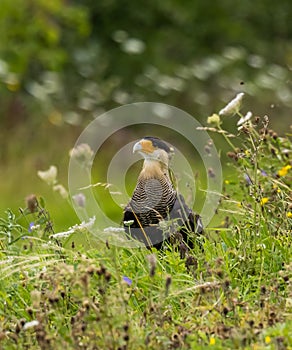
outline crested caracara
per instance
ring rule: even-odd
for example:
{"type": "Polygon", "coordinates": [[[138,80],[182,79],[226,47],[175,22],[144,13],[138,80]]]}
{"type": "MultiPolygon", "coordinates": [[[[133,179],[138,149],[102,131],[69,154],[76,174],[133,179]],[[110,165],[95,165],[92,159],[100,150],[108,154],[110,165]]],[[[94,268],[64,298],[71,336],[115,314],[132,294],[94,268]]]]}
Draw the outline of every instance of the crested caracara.
{"type": "Polygon", "coordinates": [[[192,210],[187,206],[182,195],[178,194],[173,185],[170,174],[169,163],[174,150],[160,139],[155,137],[145,137],[135,144],[133,150],[134,153],[138,152],[143,156],[144,160],[143,167],[138,178],[136,187],[130,201],[125,208],[123,220],[125,229],[128,234],[134,238],[142,242],[149,248],[153,246],[160,250],[164,241],[168,241],[173,231],[180,232],[180,236],[183,241],[188,247],[192,247],[195,234],[201,234],[203,231],[203,226],[199,215],[194,214],[192,210]],[[163,226],[162,221],[166,221],[173,224],[166,229],[162,229],[163,226]]]}

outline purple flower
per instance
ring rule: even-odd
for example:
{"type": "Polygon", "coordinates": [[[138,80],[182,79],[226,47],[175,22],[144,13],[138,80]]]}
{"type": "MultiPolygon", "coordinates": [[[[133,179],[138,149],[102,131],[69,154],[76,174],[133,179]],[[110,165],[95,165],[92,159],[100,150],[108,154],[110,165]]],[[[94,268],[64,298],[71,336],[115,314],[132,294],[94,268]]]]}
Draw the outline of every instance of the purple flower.
{"type": "Polygon", "coordinates": [[[123,276],[123,281],[130,286],[132,285],[132,281],[129,277],[125,276],[123,276]]]}
{"type": "Polygon", "coordinates": [[[30,222],[29,225],[28,231],[31,232],[32,232],[33,227],[35,226],[34,222],[30,222]]]}
{"type": "Polygon", "coordinates": [[[75,204],[79,207],[84,208],[86,204],[86,198],[84,194],[83,193],[79,193],[72,196],[72,197],[75,204]]]}
{"type": "Polygon", "coordinates": [[[263,170],[261,170],[261,175],[264,176],[268,176],[267,172],[263,170]]]}
{"type": "Polygon", "coordinates": [[[248,185],[252,185],[252,181],[248,174],[246,173],[244,173],[244,178],[248,185]]]}

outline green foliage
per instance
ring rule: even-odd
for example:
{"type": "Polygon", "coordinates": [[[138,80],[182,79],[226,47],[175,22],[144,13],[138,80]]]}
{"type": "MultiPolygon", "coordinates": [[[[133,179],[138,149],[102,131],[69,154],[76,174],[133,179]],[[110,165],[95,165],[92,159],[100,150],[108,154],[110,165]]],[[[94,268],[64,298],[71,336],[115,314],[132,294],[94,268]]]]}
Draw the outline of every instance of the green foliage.
{"type": "MultiPolygon", "coordinates": [[[[25,82],[28,77],[36,77],[42,72],[48,70],[60,70],[69,59],[70,45],[75,38],[81,40],[89,34],[89,27],[87,19],[88,13],[83,6],[69,5],[64,6],[63,0],[54,0],[47,2],[42,0],[32,1],[15,1],[1,0],[0,28],[0,35],[1,39],[0,44],[1,59],[8,63],[8,72],[16,73],[20,84],[22,79],[25,82]]],[[[12,84],[7,86],[12,91],[18,89],[17,85],[12,84]]],[[[7,84],[9,84],[9,73],[7,79],[7,84]]]]}
{"type": "Polygon", "coordinates": [[[35,195],[31,195],[26,198],[26,202],[27,206],[24,210],[20,208],[20,215],[17,217],[9,208],[6,212],[7,218],[0,218],[0,235],[1,249],[10,249],[9,246],[14,247],[15,243],[20,240],[28,238],[28,234],[34,232],[36,237],[43,238],[47,238],[50,233],[54,233],[53,226],[50,216],[48,212],[45,208],[45,201],[41,196],[38,201],[35,195]],[[27,227],[21,226],[21,220],[23,217],[27,227]]]}
{"type": "MultiPolygon", "coordinates": [[[[21,100],[34,111],[33,106],[42,107],[45,116],[54,124],[60,125],[64,122],[71,124],[79,124],[91,113],[96,113],[111,107],[132,102],[162,99],[166,102],[200,114],[209,108],[209,113],[218,106],[213,102],[230,98],[230,91],[241,89],[240,83],[245,83],[245,91],[253,97],[252,101],[262,113],[269,100],[284,112],[284,118],[288,119],[288,109],[291,105],[291,85],[288,78],[291,65],[291,42],[292,28],[290,18],[291,4],[289,0],[273,3],[269,0],[255,3],[225,0],[212,2],[212,7],[204,1],[165,1],[160,4],[151,0],[143,5],[126,0],[120,1],[78,1],[69,4],[61,0],[43,1],[11,1],[3,0],[1,4],[0,25],[0,79],[5,83],[3,91],[21,92],[21,100]]],[[[39,114],[32,113],[31,119],[39,119],[39,114]]]]}
{"type": "MultiPolygon", "coordinates": [[[[19,219],[9,210],[6,218],[1,219],[1,251],[0,294],[3,302],[0,309],[0,341],[3,348],[16,349],[62,349],[199,349],[288,349],[292,346],[291,329],[292,296],[291,291],[292,266],[291,261],[291,230],[292,224],[291,185],[292,179],[291,156],[292,148],[290,139],[278,136],[276,132],[270,129],[266,118],[240,116],[242,120],[239,137],[224,132],[222,116],[213,117],[208,122],[216,122],[217,126],[209,129],[225,138],[232,149],[227,154],[232,162],[217,216],[223,222],[218,227],[207,229],[201,246],[197,246],[182,259],[179,250],[173,247],[161,252],[138,249],[119,248],[97,241],[87,229],[86,222],[60,233],[46,232],[51,222],[43,201],[33,197],[27,198],[27,208],[21,212],[30,223],[32,218],[38,223],[31,232],[27,232],[27,225],[20,225],[19,219]],[[7,232],[11,232],[13,238],[22,233],[21,239],[11,241],[7,232]],[[236,139],[240,147],[234,145],[236,139]]],[[[47,180],[52,178],[52,170],[39,174],[47,180]]]]}
{"type": "Polygon", "coordinates": [[[60,156],[65,157],[56,148],[67,149],[74,143],[80,131],[79,126],[87,124],[94,117],[113,107],[137,101],[159,101],[173,105],[189,112],[197,118],[213,111],[236,91],[243,90],[248,94],[248,104],[261,115],[268,114],[272,125],[281,133],[285,131],[282,126],[291,119],[291,39],[292,31],[290,18],[291,4],[289,0],[273,3],[269,0],[259,2],[222,0],[213,1],[211,5],[204,0],[192,1],[167,0],[160,3],[152,0],[142,4],[125,0],[119,1],[101,0],[97,1],[31,0],[2,0],[0,18],[0,187],[1,195],[0,210],[4,210],[8,201],[13,209],[19,207],[19,196],[25,197],[28,192],[44,192],[37,182],[33,189],[28,190],[29,182],[24,180],[20,195],[14,188],[20,167],[28,180],[35,175],[35,168],[45,167],[58,161],[61,165],[60,156]]]}

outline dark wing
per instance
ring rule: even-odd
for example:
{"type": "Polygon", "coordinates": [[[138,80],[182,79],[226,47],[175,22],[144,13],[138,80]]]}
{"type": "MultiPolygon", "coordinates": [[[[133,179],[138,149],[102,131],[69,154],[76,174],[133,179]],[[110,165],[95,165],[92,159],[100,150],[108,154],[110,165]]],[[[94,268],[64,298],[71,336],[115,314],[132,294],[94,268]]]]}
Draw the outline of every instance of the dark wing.
{"type": "Polygon", "coordinates": [[[167,239],[158,225],[142,226],[140,221],[138,217],[132,210],[129,205],[125,209],[123,219],[124,227],[127,234],[133,238],[145,244],[146,248],[154,247],[158,249],[161,249],[164,240],[167,239]]]}
{"type": "MultiPolygon", "coordinates": [[[[182,235],[183,241],[192,249],[194,236],[193,238],[192,232],[196,234],[203,234],[203,225],[200,216],[192,211],[187,205],[182,195],[178,195],[172,208],[168,215],[168,219],[173,220],[180,226],[179,230],[182,235]]],[[[157,224],[145,226],[141,225],[139,218],[139,214],[133,213],[133,212],[129,204],[125,209],[123,218],[125,230],[130,236],[144,243],[148,247],[153,246],[158,249],[161,249],[164,240],[168,240],[170,232],[167,237],[157,224]],[[127,222],[131,222],[130,226],[127,222]]]]}
{"type": "Polygon", "coordinates": [[[180,233],[182,234],[184,242],[188,244],[192,249],[193,245],[192,241],[194,237],[193,238],[192,232],[198,235],[203,234],[203,224],[200,216],[192,211],[187,205],[182,195],[178,195],[173,208],[170,213],[170,219],[177,221],[180,227],[180,233]]]}

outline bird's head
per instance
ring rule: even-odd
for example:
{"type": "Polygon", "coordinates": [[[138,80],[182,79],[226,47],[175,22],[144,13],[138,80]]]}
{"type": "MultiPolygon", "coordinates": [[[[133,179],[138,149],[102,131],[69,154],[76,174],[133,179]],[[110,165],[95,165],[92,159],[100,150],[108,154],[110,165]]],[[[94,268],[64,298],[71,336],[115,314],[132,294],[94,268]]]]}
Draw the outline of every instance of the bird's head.
{"type": "Polygon", "coordinates": [[[144,163],[143,168],[140,174],[140,177],[145,178],[158,178],[162,176],[170,177],[170,171],[169,164],[172,156],[174,152],[173,148],[169,147],[165,142],[160,139],[155,137],[151,137],[147,136],[142,139],[135,144],[133,148],[133,153],[138,153],[142,155],[144,159],[144,163]]]}
{"type": "Polygon", "coordinates": [[[158,138],[154,137],[147,136],[142,139],[136,143],[135,144],[133,148],[133,153],[140,153],[146,161],[156,161],[161,163],[168,168],[169,162],[174,152],[173,148],[169,147],[165,142],[158,138]]]}

